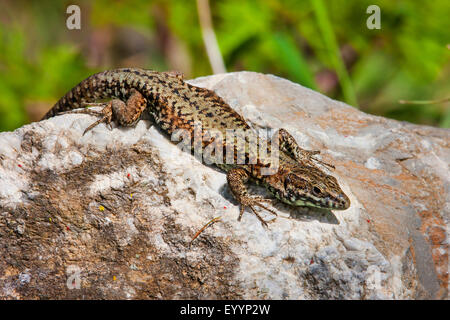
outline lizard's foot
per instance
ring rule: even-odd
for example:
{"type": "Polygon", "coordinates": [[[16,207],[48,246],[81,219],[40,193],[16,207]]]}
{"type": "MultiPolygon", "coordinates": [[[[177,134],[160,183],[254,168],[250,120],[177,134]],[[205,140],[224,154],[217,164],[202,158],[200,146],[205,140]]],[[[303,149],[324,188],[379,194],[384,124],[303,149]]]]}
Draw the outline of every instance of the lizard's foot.
{"type": "MultiPolygon", "coordinates": [[[[101,123],[104,123],[109,126],[110,130],[111,128],[111,123],[113,114],[112,107],[113,101],[111,101],[107,103],[100,103],[96,105],[100,106],[104,106],[102,110],[100,111],[95,111],[97,112],[97,116],[100,116],[100,119],[91,124],[88,128],[87,127],[83,133],[84,136],[88,131],[89,131],[101,123]]],[[[95,110],[83,109],[85,110],[80,110],[83,111],[93,111],[95,110]]],[[[92,105],[94,104],[89,104],[92,105]]]]}
{"type": "Polygon", "coordinates": [[[113,101],[103,103],[86,103],[84,102],[80,104],[84,107],[93,106],[102,107],[104,108],[100,111],[89,109],[88,108],[77,110],[72,110],[64,112],[58,114],[87,114],[101,118],[95,122],[88,127],[83,133],[84,136],[88,131],[92,129],[96,126],[101,123],[105,123],[111,130],[111,123],[113,114],[112,111],[112,105],[113,101]]]}
{"type": "Polygon", "coordinates": [[[335,168],[335,166],[331,164],[328,163],[316,158],[311,158],[315,161],[321,164],[322,165],[334,170],[335,168]]]}
{"type": "Polygon", "coordinates": [[[238,221],[240,221],[244,212],[244,208],[247,206],[249,207],[261,222],[264,226],[268,227],[267,222],[262,219],[262,218],[255,209],[255,206],[258,206],[268,211],[277,216],[277,213],[271,209],[270,209],[261,203],[265,203],[264,202],[272,203],[273,200],[269,199],[267,199],[257,196],[252,197],[248,196],[245,196],[240,199],[241,208],[240,209],[240,214],[238,218],[238,221]]]}
{"type": "Polygon", "coordinates": [[[308,159],[311,159],[323,165],[332,169],[335,169],[335,166],[331,164],[325,162],[321,160],[314,157],[316,155],[320,154],[320,151],[318,150],[302,150],[302,151],[308,159]]]}
{"type": "Polygon", "coordinates": [[[89,109],[87,108],[79,110],[73,110],[60,113],[63,114],[86,114],[95,116],[100,118],[100,119],[91,124],[83,133],[84,136],[88,131],[92,129],[96,126],[101,123],[105,123],[111,130],[111,123],[113,114],[112,109],[112,105],[113,101],[103,103],[82,103],[83,107],[92,106],[102,107],[104,108],[100,111],[89,109]]]}
{"type": "Polygon", "coordinates": [[[300,162],[307,161],[305,162],[310,162],[314,161],[318,163],[333,169],[336,168],[332,165],[318,159],[313,157],[321,152],[317,150],[305,150],[300,147],[292,136],[289,132],[282,128],[275,133],[275,137],[278,137],[279,146],[293,158],[300,162]]]}
{"type": "Polygon", "coordinates": [[[312,156],[319,154],[320,154],[320,150],[302,150],[308,157],[312,158],[312,156]]]}
{"type": "Polygon", "coordinates": [[[117,121],[119,125],[128,127],[134,125],[139,120],[142,113],[147,108],[147,100],[141,93],[134,89],[132,89],[131,94],[128,98],[126,103],[119,99],[112,99],[111,101],[103,103],[82,103],[83,106],[92,106],[103,107],[102,111],[97,111],[89,109],[70,111],[66,113],[91,114],[100,118],[92,124],[84,131],[83,135],[96,126],[101,123],[104,123],[111,128],[111,124],[112,120],[117,121]]]}

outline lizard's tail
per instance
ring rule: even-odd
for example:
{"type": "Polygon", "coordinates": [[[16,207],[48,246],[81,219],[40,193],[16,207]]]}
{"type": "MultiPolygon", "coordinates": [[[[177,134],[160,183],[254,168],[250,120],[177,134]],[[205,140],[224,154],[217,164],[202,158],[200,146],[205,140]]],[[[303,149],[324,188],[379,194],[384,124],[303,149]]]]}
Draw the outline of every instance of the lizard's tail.
{"type": "Polygon", "coordinates": [[[115,96],[120,92],[120,83],[113,79],[126,76],[129,70],[127,69],[117,69],[115,70],[109,70],[94,74],[82,81],[74,87],[59,100],[45,115],[41,120],[47,119],[54,116],[58,113],[68,111],[82,107],[82,102],[93,102],[110,97],[115,96]]]}

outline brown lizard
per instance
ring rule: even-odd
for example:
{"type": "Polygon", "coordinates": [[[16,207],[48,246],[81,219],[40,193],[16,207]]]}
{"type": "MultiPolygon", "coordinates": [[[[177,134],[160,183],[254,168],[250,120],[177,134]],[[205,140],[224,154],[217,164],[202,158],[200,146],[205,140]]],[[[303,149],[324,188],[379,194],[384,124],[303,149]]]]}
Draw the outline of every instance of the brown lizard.
{"type": "Polygon", "coordinates": [[[246,185],[248,181],[264,186],[277,198],[283,202],[293,206],[308,206],[345,211],[350,205],[349,199],[341,189],[336,179],[324,171],[319,165],[327,165],[314,157],[320,151],[310,151],[300,148],[293,137],[284,129],[277,129],[275,143],[267,142],[267,150],[274,151],[274,145],[279,148],[278,165],[271,174],[264,173],[273,163],[252,148],[252,143],[255,133],[241,116],[213,91],[191,85],[185,82],[181,74],[174,72],[159,72],[134,68],[125,68],[101,72],[88,77],[63,96],[43,118],[45,119],[64,112],[92,114],[100,118],[87,128],[84,133],[101,123],[109,124],[115,120],[122,126],[132,126],[138,121],[145,110],[152,116],[156,124],[167,134],[171,135],[181,129],[188,132],[193,142],[191,151],[195,151],[196,132],[195,126],[200,124],[203,130],[214,129],[225,137],[228,130],[232,129],[240,132],[231,140],[204,139],[204,132],[200,133],[201,148],[206,148],[210,143],[220,141],[224,156],[212,158],[211,162],[226,172],[228,184],[234,197],[241,204],[239,221],[247,205],[252,210],[263,224],[267,225],[257,212],[255,206],[261,207],[275,214],[273,210],[266,207],[263,203],[272,201],[258,196],[249,195],[246,185]],[[73,110],[88,105],[104,106],[101,111],[89,109],[73,110]],[[226,143],[232,146],[232,158],[226,158],[226,143]],[[96,100],[114,98],[106,103],[94,103],[96,100]],[[243,155],[243,161],[238,161],[238,154],[243,155]],[[244,140],[244,146],[239,144],[238,139],[244,140]]]}

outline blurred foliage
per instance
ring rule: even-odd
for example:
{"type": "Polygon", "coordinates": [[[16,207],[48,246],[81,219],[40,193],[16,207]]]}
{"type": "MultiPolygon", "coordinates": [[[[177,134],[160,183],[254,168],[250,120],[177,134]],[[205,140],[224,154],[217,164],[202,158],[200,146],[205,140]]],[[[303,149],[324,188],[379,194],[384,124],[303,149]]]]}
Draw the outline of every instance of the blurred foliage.
{"type": "MultiPolygon", "coordinates": [[[[396,1],[350,0],[344,2],[336,0],[296,0],[274,1],[210,0],[211,12],[215,33],[228,71],[248,70],[278,75],[359,107],[366,112],[422,124],[450,127],[450,107],[448,102],[427,105],[415,104],[399,104],[398,100],[439,100],[450,96],[450,7],[448,0],[422,1],[400,0],[396,1]],[[365,26],[368,15],[365,8],[376,3],[381,9],[381,30],[370,30],[365,26]]],[[[75,1],[24,1],[2,0],[0,6],[0,131],[11,130],[40,117],[32,111],[41,106],[40,116],[61,96],[85,77],[100,70],[125,66],[135,66],[163,71],[176,69],[184,72],[187,78],[209,75],[211,71],[199,26],[196,2],[183,0],[75,1]],[[82,30],[68,30],[65,25],[66,9],[72,3],[81,7],[82,30]]]]}

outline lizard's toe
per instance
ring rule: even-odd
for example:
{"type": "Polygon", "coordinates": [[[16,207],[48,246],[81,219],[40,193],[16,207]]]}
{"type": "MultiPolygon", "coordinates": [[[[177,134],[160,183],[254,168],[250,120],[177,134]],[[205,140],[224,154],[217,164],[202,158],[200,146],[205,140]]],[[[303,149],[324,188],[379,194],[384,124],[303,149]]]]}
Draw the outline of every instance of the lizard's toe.
{"type": "MultiPolygon", "coordinates": [[[[113,117],[112,108],[112,103],[110,102],[106,104],[106,106],[100,111],[96,111],[99,114],[95,114],[101,116],[101,118],[93,123],[87,128],[85,130],[83,134],[84,135],[89,131],[101,123],[104,123],[109,126],[110,130],[112,127],[111,128],[112,115],[113,117]]],[[[83,111],[95,111],[87,109],[85,110],[80,110],[83,111]]]]}
{"type": "Polygon", "coordinates": [[[311,159],[320,164],[329,168],[334,169],[335,169],[335,166],[333,165],[316,158],[316,157],[313,156],[320,154],[321,152],[318,150],[304,150],[306,153],[309,159],[311,159]]]}
{"type": "Polygon", "coordinates": [[[267,202],[271,203],[274,201],[271,199],[266,199],[259,196],[254,196],[256,197],[244,197],[240,199],[241,205],[240,214],[238,220],[240,221],[244,211],[244,207],[249,207],[261,222],[263,225],[267,227],[267,223],[259,214],[256,210],[255,207],[257,206],[262,208],[268,211],[277,216],[277,213],[263,204],[261,203],[267,203],[267,202]]]}

